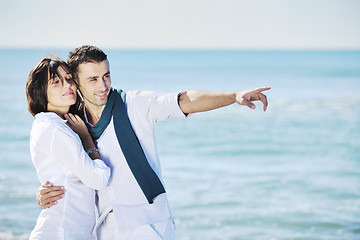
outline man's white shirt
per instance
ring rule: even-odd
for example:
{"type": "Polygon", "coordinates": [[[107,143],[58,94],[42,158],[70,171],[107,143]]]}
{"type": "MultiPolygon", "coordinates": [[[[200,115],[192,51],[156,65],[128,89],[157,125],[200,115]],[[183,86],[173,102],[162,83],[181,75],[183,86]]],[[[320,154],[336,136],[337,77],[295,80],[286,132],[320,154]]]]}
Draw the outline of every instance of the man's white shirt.
{"type": "MultiPolygon", "coordinates": [[[[166,193],[161,194],[155,199],[153,204],[149,204],[146,198],[133,175],[120,148],[114,129],[113,120],[112,120],[96,143],[100,152],[101,158],[111,169],[111,176],[108,187],[98,192],[98,199],[97,203],[100,217],[98,224],[99,226],[112,208],[113,209],[119,231],[125,231],[141,225],[151,224],[167,220],[172,217],[166,193]]],[[[174,118],[185,118],[185,114],[181,110],[178,103],[178,97],[181,92],[171,93],[160,93],[144,91],[130,91],[126,93],[126,108],[132,126],[137,136],[149,163],[159,178],[162,182],[162,173],[155,142],[154,127],[156,122],[174,118]]]]}

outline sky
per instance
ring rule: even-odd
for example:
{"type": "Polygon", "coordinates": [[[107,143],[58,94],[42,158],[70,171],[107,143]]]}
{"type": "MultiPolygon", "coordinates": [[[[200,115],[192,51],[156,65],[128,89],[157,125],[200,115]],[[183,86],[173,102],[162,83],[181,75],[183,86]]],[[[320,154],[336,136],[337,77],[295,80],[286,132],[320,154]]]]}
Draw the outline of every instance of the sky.
{"type": "Polygon", "coordinates": [[[61,0],[0,0],[0,48],[71,48],[86,44],[92,44],[100,47],[126,49],[311,49],[360,50],[360,0],[201,0],[61,0]]]}

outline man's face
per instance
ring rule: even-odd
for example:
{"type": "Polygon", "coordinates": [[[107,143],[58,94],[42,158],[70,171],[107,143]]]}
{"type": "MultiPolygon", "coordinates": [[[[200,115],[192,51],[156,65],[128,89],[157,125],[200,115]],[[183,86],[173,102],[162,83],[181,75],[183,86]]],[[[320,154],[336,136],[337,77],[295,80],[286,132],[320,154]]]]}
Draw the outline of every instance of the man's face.
{"type": "Polygon", "coordinates": [[[79,65],[78,72],[78,78],[79,88],[83,96],[85,104],[87,108],[96,108],[101,107],[107,103],[107,101],[111,85],[111,80],[110,75],[109,64],[107,60],[97,63],[93,62],[83,63],[79,65]]]}

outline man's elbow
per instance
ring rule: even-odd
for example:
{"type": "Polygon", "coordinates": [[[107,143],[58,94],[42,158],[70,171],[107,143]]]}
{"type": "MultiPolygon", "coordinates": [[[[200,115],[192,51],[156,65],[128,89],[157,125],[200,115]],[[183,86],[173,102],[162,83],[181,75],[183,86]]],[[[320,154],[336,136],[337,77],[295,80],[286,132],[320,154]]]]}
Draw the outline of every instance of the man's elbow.
{"type": "Polygon", "coordinates": [[[184,114],[196,113],[195,109],[193,109],[192,105],[192,101],[189,96],[188,92],[184,92],[178,96],[178,103],[180,108],[184,114]]]}

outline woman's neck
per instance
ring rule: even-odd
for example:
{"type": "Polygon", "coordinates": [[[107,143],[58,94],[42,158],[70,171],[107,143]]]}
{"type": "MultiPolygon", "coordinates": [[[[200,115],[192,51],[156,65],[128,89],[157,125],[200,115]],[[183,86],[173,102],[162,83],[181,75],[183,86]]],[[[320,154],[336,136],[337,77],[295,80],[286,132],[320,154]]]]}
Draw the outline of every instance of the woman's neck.
{"type": "Polygon", "coordinates": [[[60,118],[65,119],[64,116],[65,114],[69,113],[69,108],[65,109],[48,109],[47,108],[48,112],[53,112],[57,114],[60,118]]]}

